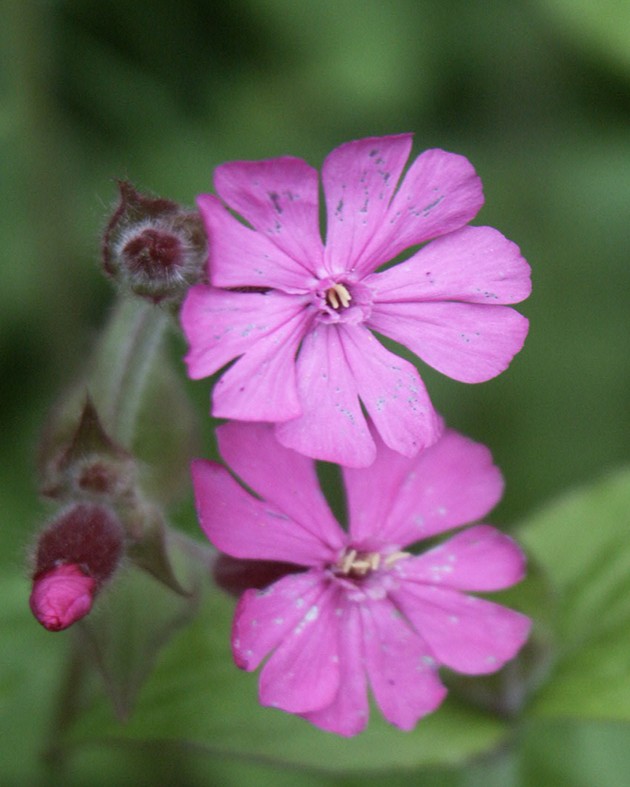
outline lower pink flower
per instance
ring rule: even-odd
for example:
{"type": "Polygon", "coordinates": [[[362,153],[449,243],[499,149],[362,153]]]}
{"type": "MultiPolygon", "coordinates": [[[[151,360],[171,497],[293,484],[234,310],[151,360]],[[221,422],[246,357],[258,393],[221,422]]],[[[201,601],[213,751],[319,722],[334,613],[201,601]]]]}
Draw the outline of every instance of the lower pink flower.
{"type": "Polygon", "coordinates": [[[437,673],[441,665],[466,674],[490,674],[514,657],[528,636],[530,621],[525,615],[464,592],[493,591],[511,586],[524,576],[524,557],[517,544],[490,525],[475,525],[416,557],[405,547],[483,517],[500,499],[504,482],[487,449],[448,429],[436,444],[412,460],[386,447],[375,434],[377,458],[368,469],[343,469],[349,515],[349,532],[343,530],[333,516],[318,485],[314,462],[277,443],[269,425],[230,423],[218,428],[219,446],[226,463],[258,497],[251,495],[221,465],[198,459],[192,467],[200,523],[210,540],[223,552],[236,558],[281,561],[303,567],[302,571],[284,576],[263,590],[247,590],[240,598],[234,618],[232,645],[236,665],[251,672],[267,659],[260,676],[260,703],[300,715],[321,728],[349,737],[362,731],[368,720],[367,683],[387,721],[407,731],[441,704],[447,692],[437,673]]]}

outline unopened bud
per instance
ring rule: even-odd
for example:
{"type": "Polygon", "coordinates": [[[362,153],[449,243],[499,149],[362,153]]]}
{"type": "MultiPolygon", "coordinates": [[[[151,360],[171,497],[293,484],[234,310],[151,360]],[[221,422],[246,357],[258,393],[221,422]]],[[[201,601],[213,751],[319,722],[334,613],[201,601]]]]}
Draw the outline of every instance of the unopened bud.
{"type": "Polygon", "coordinates": [[[119,182],[120,201],[106,229],[103,241],[103,260],[106,273],[117,281],[123,289],[155,302],[166,300],[177,302],[181,300],[189,287],[203,278],[206,255],[206,240],[202,222],[198,213],[185,210],[171,200],[150,198],[137,192],[128,182],[119,182]]]}
{"type": "Polygon", "coordinates": [[[123,553],[124,537],[122,526],[114,513],[106,506],[80,502],[67,509],[42,532],[37,543],[33,576],[33,588],[30,601],[33,614],[48,630],[60,630],[72,624],[90,611],[95,596],[118,567],[123,553]]]}
{"type": "Polygon", "coordinates": [[[303,570],[299,565],[282,562],[263,560],[252,560],[237,558],[221,553],[217,557],[212,569],[213,577],[217,585],[228,593],[237,597],[248,589],[262,589],[275,582],[287,574],[298,573],[303,570]]]}
{"type": "Polygon", "coordinates": [[[76,564],[62,564],[52,569],[47,573],[35,579],[29,602],[31,610],[36,619],[49,631],[57,631],[65,629],[88,614],[91,609],[97,585],[96,580],[88,575],[76,564]]]}
{"type": "Polygon", "coordinates": [[[108,436],[101,423],[92,401],[88,398],[83,407],[78,423],[72,432],[64,438],[54,454],[44,467],[44,476],[41,492],[48,497],[63,500],[92,499],[96,502],[109,502],[120,501],[133,495],[136,479],[136,467],[132,456],[108,436]]]}

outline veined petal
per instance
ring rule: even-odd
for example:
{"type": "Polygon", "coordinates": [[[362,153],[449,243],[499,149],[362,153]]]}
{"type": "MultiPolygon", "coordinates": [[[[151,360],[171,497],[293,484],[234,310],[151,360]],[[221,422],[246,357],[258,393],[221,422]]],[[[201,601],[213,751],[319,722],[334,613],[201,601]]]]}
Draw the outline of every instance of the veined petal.
{"type": "Polygon", "coordinates": [[[320,324],[305,337],[297,362],[298,394],[304,412],[299,417],[276,426],[276,438],[284,445],[308,456],[349,466],[367,466],[374,460],[375,447],[359,403],[356,384],[346,359],[336,326],[324,326],[320,324]]]}
{"type": "Polygon", "coordinates": [[[275,650],[261,671],[259,686],[260,704],[279,708],[288,712],[299,713],[320,710],[333,702],[340,685],[339,648],[339,624],[336,613],[337,588],[329,586],[314,604],[304,610],[303,617],[275,650]]]}
{"type": "Polygon", "coordinates": [[[473,383],[483,382],[494,377],[506,369],[513,357],[523,346],[528,330],[528,320],[510,307],[452,302],[375,303],[368,323],[369,327],[406,346],[427,364],[450,377],[462,382],[473,383]]]}
{"type": "Polygon", "coordinates": [[[232,648],[235,662],[239,668],[249,671],[256,669],[263,659],[283,641],[304,617],[307,611],[318,601],[325,589],[321,573],[317,571],[308,571],[301,574],[293,574],[284,577],[263,590],[247,590],[241,597],[235,611],[232,633],[232,648]]]}
{"type": "Polygon", "coordinates": [[[321,710],[300,714],[319,728],[341,735],[350,737],[360,733],[366,726],[369,714],[362,628],[359,606],[355,604],[346,604],[335,609],[339,617],[339,657],[340,679],[338,691],[332,702],[321,710]]]}
{"type": "Polygon", "coordinates": [[[200,195],[197,201],[207,232],[209,243],[209,275],[211,283],[217,287],[238,287],[247,286],[276,288],[290,292],[304,291],[313,277],[308,267],[285,252],[264,234],[249,228],[234,218],[220,201],[214,195],[200,195]]]}
{"type": "Polygon", "coordinates": [[[274,331],[301,313],[301,300],[297,297],[274,292],[266,293],[239,293],[220,290],[204,285],[196,285],[190,289],[182,308],[181,318],[182,326],[189,344],[189,350],[185,359],[188,365],[189,376],[193,379],[199,379],[211,375],[232,359],[244,353],[263,337],[274,331]]]}
{"type": "Polygon", "coordinates": [[[343,467],[344,484],[348,507],[350,531],[354,543],[366,542],[372,547],[379,543],[379,532],[393,507],[400,487],[407,476],[415,467],[415,460],[409,458],[388,448],[376,433],[374,437],[377,448],[375,461],[369,466],[362,468],[343,467]]]}
{"type": "Polygon", "coordinates": [[[387,720],[402,729],[411,730],[420,718],[435,710],[442,702],[447,693],[436,673],[436,664],[429,649],[420,636],[404,621],[396,608],[388,601],[370,603],[361,607],[364,635],[363,640],[368,676],[376,701],[387,720]]]}
{"type": "Polygon", "coordinates": [[[411,133],[394,136],[368,138],[343,144],[329,154],[322,167],[322,177],[327,209],[326,267],[331,274],[354,270],[371,238],[379,228],[386,214],[391,199],[411,150],[412,138],[411,133]]]}
{"type": "Polygon", "coordinates": [[[499,470],[493,463],[488,448],[448,429],[438,442],[424,451],[414,460],[409,460],[408,471],[400,484],[388,516],[373,534],[384,542],[404,546],[474,521],[486,515],[500,499],[503,491],[503,480],[499,470]]]}
{"type": "Polygon", "coordinates": [[[459,533],[443,543],[417,557],[399,561],[392,566],[392,571],[404,580],[442,586],[458,590],[477,591],[495,591],[512,586],[523,578],[525,570],[525,556],[517,544],[510,538],[491,526],[479,525],[459,533]]]}
{"type": "Polygon", "coordinates": [[[281,421],[293,418],[300,414],[301,406],[298,397],[295,368],[297,350],[312,318],[306,310],[293,315],[288,321],[258,339],[246,352],[216,383],[213,393],[213,416],[223,418],[230,418],[249,421],[281,421]]]}
{"type": "Polygon", "coordinates": [[[226,470],[218,464],[204,460],[195,460],[191,467],[198,517],[202,528],[211,542],[220,550],[234,557],[282,561],[305,566],[315,566],[334,562],[338,555],[325,542],[267,502],[256,499],[242,488],[226,470]]]}
{"type": "Polygon", "coordinates": [[[401,252],[413,246],[461,228],[474,218],[483,203],[483,196],[481,182],[469,161],[463,156],[432,148],[419,155],[410,167],[392,201],[386,214],[358,259],[354,260],[354,269],[360,274],[366,274],[394,258],[401,252]]]}
{"type": "Polygon", "coordinates": [[[284,447],[276,440],[273,427],[268,424],[247,424],[232,422],[219,427],[216,432],[221,455],[233,472],[259,496],[273,505],[336,550],[341,549],[345,542],[344,534],[332,514],[319,485],[313,460],[284,447]]]}
{"type": "Polygon", "coordinates": [[[359,395],[385,444],[396,451],[410,457],[437,441],[440,434],[440,421],[434,410],[424,385],[415,368],[410,363],[386,350],[374,336],[362,326],[344,325],[339,334],[345,355],[357,385],[359,395]]]}
{"type": "Polygon", "coordinates": [[[390,594],[395,602],[427,643],[438,662],[450,668],[466,674],[486,674],[500,669],[504,663],[513,658],[526,641],[532,622],[522,614],[490,601],[462,594],[457,591],[436,586],[405,582],[390,594]]]}
{"type": "Polygon", "coordinates": [[[407,260],[380,273],[372,274],[366,278],[364,283],[369,286],[376,302],[438,301],[445,300],[498,305],[516,303],[528,297],[531,290],[530,267],[521,255],[518,246],[492,227],[466,227],[432,241],[407,260]]]}
{"type": "Polygon", "coordinates": [[[215,170],[214,182],[217,193],[228,205],[245,219],[259,232],[267,236],[273,244],[311,273],[321,270],[323,255],[323,246],[319,229],[318,172],[301,159],[292,157],[281,157],[259,161],[239,161],[223,164],[215,170]]]}

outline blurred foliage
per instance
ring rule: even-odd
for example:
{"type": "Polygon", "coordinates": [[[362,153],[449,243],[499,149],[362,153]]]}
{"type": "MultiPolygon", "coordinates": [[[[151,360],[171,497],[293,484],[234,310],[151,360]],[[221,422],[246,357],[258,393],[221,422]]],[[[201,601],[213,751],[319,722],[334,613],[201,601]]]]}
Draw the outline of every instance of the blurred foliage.
{"type": "MultiPolygon", "coordinates": [[[[422,370],[434,400],[451,424],[490,446],[507,479],[506,497],[493,519],[510,526],[550,496],[628,460],[630,442],[628,336],[630,160],[630,14],[627,3],[610,0],[539,0],[529,3],[500,0],[344,0],[292,3],[288,0],[197,0],[93,3],[86,0],[4,0],[0,38],[0,237],[4,275],[0,288],[0,381],[3,445],[0,490],[4,521],[0,535],[6,636],[2,636],[2,691],[21,686],[0,759],[11,783],[45,783],[35,756],[44,746],[68,638],[46,634],[29,617],[22,560],[36,523],[45,517],[33,481],[38,433],[53,400],[79,375],[114,299],[99,270],[99,236],[116,193],[113,179],[123,177],[162,196],[193,205],[195,194],[212,189],[212,169],[223,160],[293,154],[319,165],[330,148],[350,138],[410,130],[416,132],[416,151],[435,145],[468,155],[483,179],[487,201],[477,221],[497,227],[520,245],[533,270],[534,294],[520,309],[532,319],[529,340],[506,374],[481,386],[465,386],[422,370]]],[[[575,603],[560,603],[563,637],[611,607],[596,634],[565,654],[539,702],[541,712],[572,692],[576,718],[585,716],[579,675],[596,670],[598,685],[605,688],[624,669],[622,656],[626,565],[621,532],[602,529],[600,511],[616,494],[613,482],[595,492],[586,517],[567,507],[529,531],[528,543],[564,592],[578,592],[575,603]],[[575,530],[588,533],[583,564],[573,546],[575,530]],[[548,544],[542,532],[550,527],[560,540],[548,544]],[[593,582],[578,593],[582,575],[593,582]],[[616,663],[601,660],[614,651],[616,663]]],[[[630,767],[626,727],[532,717],[519,732],[523,763],[505,750],[460,771],[435,767],[413,775],[436,785],[517,784],[619,785],[630,767]]],[[[142,784],[196,782],[295,784],[295,771],[279,771],[266,761],[217,762],[209,772],[200,751],[170,753],[171,770],[159,771],[153,748],[102,749],[81,749],[74,759],[77,783],[142,784]]],[[[207,411],[208,384],[186,384],[201,414],[207,411]]],[[[172,339],[174,366],[183,379],[182,340],[172,339]]],[[[179,512],[181,526],[195,532],[189,500],[179,512]]],[[[627,718],[626,688],[617,698],[615,718],[627,718]]],[[[301,770],[301,784],[322,784],[322,776],[301,770]]],[[[253,687],[240,675],[248,687],[247,706],[254,704],[253,687]]],[[[209,421],[201,437],[210,444],[209,421]]]]}

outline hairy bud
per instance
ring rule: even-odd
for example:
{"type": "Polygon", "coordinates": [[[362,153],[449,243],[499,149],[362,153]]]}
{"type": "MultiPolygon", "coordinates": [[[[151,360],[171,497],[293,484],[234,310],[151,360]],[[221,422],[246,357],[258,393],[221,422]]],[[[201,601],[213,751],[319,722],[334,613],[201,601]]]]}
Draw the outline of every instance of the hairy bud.
{"type": "Polygon", "coordinates": [[[299,573],[305,569],[297,565],[283,562],[262,560],[252,560],[236,558],[220,553],[213,565],[212,572],[215,583],[229,594],[239,597],[245,590],[253,588],[262,589],[288,574],[299,573]]]}
{"type": "Polygon", "coordinates": [[[122,288],[154,302],[166,301],[179,303],[190,286],[203,278],[206,255],[206,240],[201,219],[196,212],[186,211],[170,200],[151,198],[139,193],[127,182],[121,180],[119,184],[120,201],[110,220],[103,237],[103,262],[106,273],[117,281],[122,288]]]}
{"type": "Polygon", "coordinates": [[[30,599],[31,610],[39,622],[48,629],[54,631],[64,629],[90,612],[94,598],[106,581],[112,576],[119,564],[123,553],[124,541],[123,529],[116,515],[106,506],[88,503],[78,503],[67,508],[51,523],[42,532],[37,543],[33,576],[33,587],[30,599]]]}

